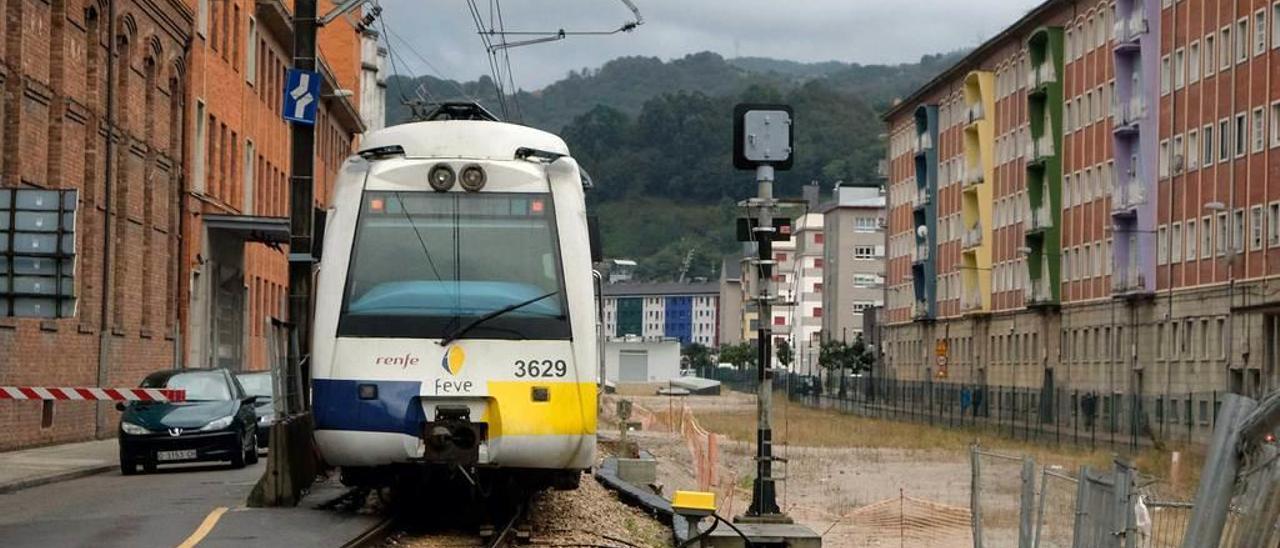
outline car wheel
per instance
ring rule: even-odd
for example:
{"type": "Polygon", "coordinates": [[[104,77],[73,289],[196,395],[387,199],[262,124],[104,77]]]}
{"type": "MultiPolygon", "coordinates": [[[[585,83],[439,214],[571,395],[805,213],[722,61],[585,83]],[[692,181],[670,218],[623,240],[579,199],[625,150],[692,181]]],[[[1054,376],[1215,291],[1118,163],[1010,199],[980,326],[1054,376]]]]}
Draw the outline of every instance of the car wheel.
{"type": "Polygon", "coordinates": [[[257,433],[256,430],[252,435],[249,446],[245,451],[245,461],[249,466],[257,463],[259,459],[258,452],[258,444],[257,433]]]}
{"type": "Polygon", "coordinates": [[[243,438],[237,437],[240,443],[232,452],[231,464],[232,468],[239,469],[246,467],[246,453],[244,449],[244,443],[243,438]]]}

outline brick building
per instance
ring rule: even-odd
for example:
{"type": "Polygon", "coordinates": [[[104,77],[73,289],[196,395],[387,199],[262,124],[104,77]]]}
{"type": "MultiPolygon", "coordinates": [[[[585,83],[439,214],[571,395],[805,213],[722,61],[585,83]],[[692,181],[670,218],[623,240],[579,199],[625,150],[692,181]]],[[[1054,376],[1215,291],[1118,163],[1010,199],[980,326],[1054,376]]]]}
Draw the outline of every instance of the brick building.
{"type": "Polygon", "coordinates": [[[1280,89],[1272,81],[1280,62],[1280,4],[1261,0],[1051,0],[1043,3],[893,108],[884,116],[889,128],[889,258],[884,350],[889,369],[900,379],[1040,388],[1045,399],[1056,386],[1101,393],[1103,414],[1122,406],[1156,420],[1208,425],[1215,390],[1257,395],[1280,388],[1280,302],[1274,296],[1280,260],[1280,155],[1280,89]]]}
{"type": "MultiPolygon", "coordinates": [[[[247,2],[92,0],[83,3],[7,1],[0,23],[0,190],[74,190],[74,219],[65,213],[62,222],[75,229],[62,244],[75,253],[59,261],[58,308],[35,308],[29,269],[41,261],[18,256],[24,236],[21,220],[0,225],[0,385],[77,386],[133,386],[148,372],[169,367],[219,364],[253,368],[266,364],[261,328],[267,315],[279,315],[286,269],[282,253],[259,243],[243,244],[245,229],[273,225],[268,218],[287,214],[288,130],[278,113],[292,32],[287,5],[270,1],[247,2]],[[214,325],[214,311],[236,323],[214,325]]],[[[367,44],[377,37],[341,19],[320,31],[325,83],[317,132],[316,201],[324,205],[335,172],[363,127],[355,104],[382,108],[379,100],[361,102],[361,93],[380,93],[377,48],[367,44]]],[[[118,416],[109,404],[0,402],[0,450],[114,435],[118,416]]]]}

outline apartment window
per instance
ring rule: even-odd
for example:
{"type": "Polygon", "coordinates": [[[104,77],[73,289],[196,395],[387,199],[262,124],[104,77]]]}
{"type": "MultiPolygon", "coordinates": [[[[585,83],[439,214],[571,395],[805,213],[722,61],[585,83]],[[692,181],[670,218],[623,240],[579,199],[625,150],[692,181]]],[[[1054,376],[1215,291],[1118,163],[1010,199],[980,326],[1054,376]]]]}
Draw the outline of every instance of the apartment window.
{"type": "Polygon", "coordinates": [[[1214,144],[1213,140],[1214,130],[1212,124],[1204,126],[1202,131],[1203,137],[1203,141],[1202,148],[1203,152],[1202,157],[1202,166],[1207,167],[1212,165],[1214,160],[1213,149],[1214,144]]]}
{"type": "Polygon", "coordinates": [[[1252,149],[1254,153],[1261,152],[1265,146],[1265,114],[1262,107],[1256,107],[1252,114],[1252,139],[1253,145],[1252,149]]]}
{"type": "Polygon", "coordinates": [[[1192,261],[1196,259],[1197,255],[1197,221],[1193,219],[1186,221],[1186,235],[1185,233],[1186,248],[1185,257],[1187,261],[1192,261]]]}
{"type": "Polygon", "coordinates": [[[1255,13],[1254,20],[1254,55],[1260,55],[1266,51],[1267,45],[1267,28],[1265,10],[1260,9],[1255,13]]]}
{"type": "Polygon", "coordinates": [[[1248,130],[1245,113],[1240,113],[1235,116],[1234,151],[1236,157],[1241,157],[1246,153],[1248,144],[1248,138],[1247,134],[1248,130]]]}
{"type": "Polygon", "coordinates": [[[873,246],[856,246],[854,249],[854,258],[860,260],[869,260],[875,257],[874,251],[875,251],[873,246]]]}
{"type": "Polygon", "coordinates": [[[1250,242],[1251,242],[1250,249],[1255,251],[1263,249],[1263,209],[1261,205],[1256,205],[1251,208],[1250,215],[1250,231],[1251,235],[1250,242]]]}
{"type": "Polygon", "coordinates": [[[208,32],[209,12],[209,0],[198,0],[197,19],[197,32],[202,36],[207,36],[208,32]]]}
{"type": "Polygon", "coordinates": [[[1201,71],[1200,58],[1201,60],[1200,44],[1198,40],[1190,44],[1188,51],[1188,55],[1187,59],[1188,63],[1187,71],[1188,83],[1194,83],[1198,81],[1200,77],[1201,71]]]}
{"type": "Polygon", "coordinates": [[[1270,124],[1270,143],[1271,147],[1275,147],[1280,146],[1280,101],[1279,101],[1272,104],[1270,108],[1270,124]]]}
{"type": "Polygon", "coordinates": [[[202,100],[196,100],[195,131],[195,141],[193,149],[197,153],[193,154],[194,164],[192,175],[196,191],[201,192],[205,191],[206,177],[206,154],[200,153],[207,148],[207,124],[206,105],[202,100]]]}
{"type": "Polygon", "coordinates": [[[822,307],[818,306],[820,307],[814,307],[813,310],[812,317],[817,318],[821,318],[823,315],[823,311],[822,307]]]}
{"type": "Polygon", "coordinates": [[[1206,216],[1201,219],[1200,229],[1201,233],[1200,248],[1200,258],[1208,258],[1212,256],[1213,250],[1213,242],[1212,217],[1206,216]]]}
{"type": "Polygon", "coordinates": [[[1230,145],[1230,123],[1226,118],[1219,122],[1218,132],[1219,138],[1218,137],[1219,161],[1226,162],[1230,157],[1231,146],[1230,145]]]}
{"type": "Polygon", "coordinates": [[[1161,80],[1161,94],[1167,94],[1170,92],[1171,82],[1171,61],[1170,56],[1166,55],[1161,59],[1161,72],[1160,76],[1161,80]]]}
{"type": "Polygon", "coordinates": [[[1184,139],[1182,135],[1178,135],[1174,137],[1171,157],[1172,173],[1176,174],[1180,173],[1186,169],[1185,162],[1185,158],[1184,139]]]}
{"type": "Polygon", "coordinates": [[[254,215],[255,170],[256,148],[255,143],[251,140],[247,140],[244,148],[245,158],[243,164],[243,205],[242,210],[245,215],[254,215]]]}
{"type": "Polygon", "coordinates": [[[1225,71],[1229,69],[1231,65],[1231,30],[1230,25],[1222,28],[1220,32],[1221,40],[1221,47],[1219,51],[1220,69],[1225,71]]]}
{"type": "Polygon", "coordinates": [[[1163,265],[1168,263],[1169,248],[1168,233],[1168,226],[1161,225],[1158,229],[1158,264],[1163,265]]]}
{"type": "Polygon", "coordinates": [[[1245,218],[1243,209],[1236,209],[1233,213],[1233,230],[1230,241],[1232,249],[1237,252],[1243,251],[1244,247],[1243,239],[1245,218]]]}
{"type": "Polygon", "coordinates": [[[1186,82],[1185,69],[1185,50],[1180,48],[1175,51],[1173,58],[1173,71],[1174,85],[1175,89],[1180,89],[1184,87],[1186,82]]]}
{"type": "Polygon", "coordinates": [[[1194,170],[1198,168],[1200,151],[1199,130],[1193,130],[1188,133],[1187,137],[1186,170],[1194,170]]]}
{"type": "Polygon", "coordinates": [[[1205,77],[1213,76],[1215,70],[1216,63],[1215,52],[1215,35],[1211,33],[1205,36],[1204,40],[1203,63],[1205,77]]]}
{"type": "Polygon", "coordinates": [[[248,18],[248,23],[246,37],[247,42],[245,49],[246,53],[245,62],[246,63],[245,74],[246,82],[253,86],[256,82],[257,74],[257,61],[258,53],[257,46],[258,42],[257,35],[257,26],[256,19],[252,16],[248,18]]]}
{"type": "Polygon", "coordinates": [[[1280,246],[1280,202],[1272,202],[1268,208],[1268,245],[1273,247],[1280,246]]]}
{"type": "Polygon", "coordinates": [[[819,269],[824,267],[824,260],[821,258],[814,258],[813,261],[813,268],[819,268],[819,269]]]}
{"type": "Polygon", "coordinates": [[[1181,223],[1175,223],[1171,225],[1170,235],[1171,239],[1170,248],[1170,260],[1175,263],[1182,261],[1183,240],[1182,227],[1181,223]]]}
{"type": "Polygon", "coordinates": [[[1236,62],[1242,62],[1247,60],[1249,55],[1248,32],[1248,18],[1240,18],[1236,24],[1236,37],[1235,42],[1236,62]]]}
{"type": "Polygon", "coordinates": [[[1158,171],[1160,178],[1167,178],[1170,173],[1170,142],[1166,140],[1159,143],[1158,171]]]}
{"type": "Polygon", "coordinates": [[[1216,223],[1216,236],[1217,240],[1215,244],[1216,253],[1220,256],[1225,255],[1227,249],[1228,233],[1228,221],[1226,212],[1222,212],[1217,214],[1215,221],[1216,223]]]}

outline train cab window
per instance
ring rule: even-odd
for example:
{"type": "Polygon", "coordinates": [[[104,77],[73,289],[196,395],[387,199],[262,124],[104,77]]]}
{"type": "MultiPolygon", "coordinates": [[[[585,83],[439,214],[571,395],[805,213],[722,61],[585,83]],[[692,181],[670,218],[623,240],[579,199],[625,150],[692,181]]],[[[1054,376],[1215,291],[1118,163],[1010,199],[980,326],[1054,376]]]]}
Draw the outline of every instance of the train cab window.
{"type": "Polygon", "coordinates": [[[429,191],[392,192],[367,191],[362,201],[338,328],[338,336],[442,338],[474,320],[514,305],[523,305],[489,319],[467,331],[465,338],[512,339],[568,339],[571,335],[563,289],[561,261],[551,195],[545,194],[437,192],[429,191]]]}

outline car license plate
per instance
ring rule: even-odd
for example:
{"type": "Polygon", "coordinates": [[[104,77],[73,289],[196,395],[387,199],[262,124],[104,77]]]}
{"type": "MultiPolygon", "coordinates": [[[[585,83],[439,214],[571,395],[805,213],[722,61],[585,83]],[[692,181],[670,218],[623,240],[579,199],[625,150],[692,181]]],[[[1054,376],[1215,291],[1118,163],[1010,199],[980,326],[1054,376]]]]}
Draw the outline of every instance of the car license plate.
{"type": "Polygon", "coordinates": [[[186,460],[194,459],[198,456],[196,450],[176,450],[172,451],[157,451],[157,460],[163,461],[186,460]]]}

